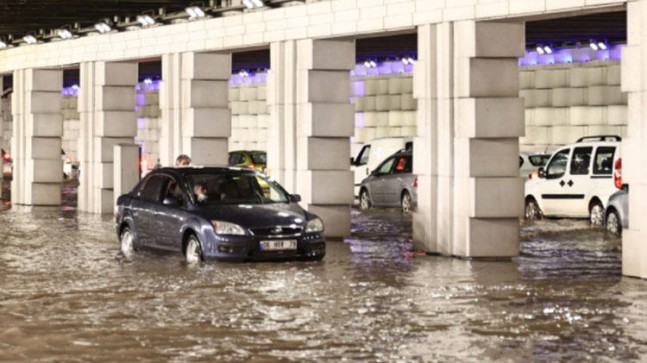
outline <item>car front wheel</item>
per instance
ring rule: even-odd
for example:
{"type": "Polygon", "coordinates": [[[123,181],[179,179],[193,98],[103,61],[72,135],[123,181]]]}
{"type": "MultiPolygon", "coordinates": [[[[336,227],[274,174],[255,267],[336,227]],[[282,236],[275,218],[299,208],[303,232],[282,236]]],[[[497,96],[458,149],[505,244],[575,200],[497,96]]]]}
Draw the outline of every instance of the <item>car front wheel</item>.
{"type": "Polygon", "coordinates": [[[612,209],[607,213],[606,220],[606,231],[616,236],[621,236],[622,231],[622,227],[621,225],[619,216],[616,210],[612,209]]]}
{"type": "Polygon", "coordinates": [[[601,203],[596,201],[590,206],[590,223],[595,226],[602,226],[604,222],[604,208],[601,203]]]}
{"type": "Polygon", "coordinates": [[[363,210],[368,210],[371,206],[370,198],[366,189],[363,189],[360,194],[360,209],[363,210]]]}
{"type": "Polygon", "coordinates": [[[525,205],[525,218],[528,220],[537,220],[542,218],[542,213],[535,199],[531,197],[526,200],[525,205]]]}
{"type": "Polygon", "coordinates": [[[187,263],[191,264],[195,264],[199,263],[202,259],[202,252],[200,243],[198,239],[195,235],[191,235],[188,240],[185,253],[185,259],[187,263]]]}
{"type": "Polygon", "coordinates": [[[401,204],[402,212],[405,214],[410,214],[412,211],[412,199],[410,194],[406,191],[402,194],[401,200],[401,204]]]}
{"type": "Polygon", "coordinates": [[[120,236],[120,243],[121,251],[123,255],[126,259],[130,259],[133,257],[135,249],[134,248],[134,240],[133,235],[129,227],[125,227],[120,236]]]}

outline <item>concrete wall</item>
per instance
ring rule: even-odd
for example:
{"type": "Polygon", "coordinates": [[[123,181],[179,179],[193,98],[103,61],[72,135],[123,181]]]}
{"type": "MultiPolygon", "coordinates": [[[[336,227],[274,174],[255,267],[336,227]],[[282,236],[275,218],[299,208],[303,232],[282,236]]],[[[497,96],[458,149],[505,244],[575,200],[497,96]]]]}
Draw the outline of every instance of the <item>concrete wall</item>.
{"type": "Polygon", "coordinates": [[[621,92],[620,86],[621,76],[619,61],[591,61],[593,62],[522,67],[520,73],[520,94],[525,100],[525,118],[526,130],[525,137],[520,138],[520,146],[522,150],[553,150],[559,146],[573,142],[581,136],[608,134],[627,136],[627,94],[621,92]]]}
{"type": "Polygon", "coordinates": [[[137,84],[137,104],[136,108],[137,120],[137,135],[134,141],[141,146],[142,159],[146,161],[146,165],[142,165],[142,169],[153,168],[160,158],[159,140],[161,133],[161,112],[159,104],[159,90],[153,87],[149,87],[144,83],[137,84]]]}
{"type": "Polygon", "coordinates": [[[11,148],[10,142],[12,134],[12,124],[11,101],[11,97],[6,97],[1,99],[0,100],[0,148],[7,150],[10,150],[11,148]]]}
{"type": "Polygon", "coordinates": [[[62,147],[66,153],[66,157],[70,158],[73,161],[78,161],[78,142],[80,135],[79,131],[80,129],[80,117],[77,105],[78,97],[76,96],[69,95],[61,97],[61,112],[63,120],[63,126],[62,147]]]}
{"type": "Polygon", "coordinates": [[[232,132],[229,141],[229,150],[236,150],[244,149],[251,150],[267,150],[268,129],[269,119],[269,110],[267,104],[266,84],[251,84],[231,85],[229,91],[229,98],[230,102],[229,106],[232,112],[232,132]]]}

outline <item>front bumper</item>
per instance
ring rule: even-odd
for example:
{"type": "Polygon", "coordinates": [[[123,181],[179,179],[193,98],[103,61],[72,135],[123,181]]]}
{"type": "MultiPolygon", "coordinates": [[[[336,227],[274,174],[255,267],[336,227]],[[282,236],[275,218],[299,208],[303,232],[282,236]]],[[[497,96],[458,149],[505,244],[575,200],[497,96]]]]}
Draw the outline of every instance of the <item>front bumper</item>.
{"type": "Polygon", "coordinates": [[[323,258],[326,252],[325,243],[325,237],[320,233],[310,233],[297,236],[282,236],[281,238],[271,237],[247,236],[217,236],[213,235],[206,238],[203,243],[203,256],[205,260],[234,261],[267,261],[290,260],[319,260],[323,258]],[[265,250],[261,249],[261,241],[269,241],[279,239],[294,239],[297,243],[296,249],[282,250],[265,250]]]}

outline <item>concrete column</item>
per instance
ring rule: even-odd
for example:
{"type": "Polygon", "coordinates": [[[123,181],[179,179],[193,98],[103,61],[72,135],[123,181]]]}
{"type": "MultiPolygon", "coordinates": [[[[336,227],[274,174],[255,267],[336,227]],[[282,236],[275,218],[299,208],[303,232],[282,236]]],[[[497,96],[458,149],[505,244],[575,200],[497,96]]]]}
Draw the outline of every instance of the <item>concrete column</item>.
{"type": "Polygon", "coordinates": [[[78,153],[81,166],[78,196],[78,210],[92,213],[112,213],[115,198],[114,191],[114,146],[120,144],[133,144],[137,129],[135,108],[135,88],[138,78],[138,62],[88,62],[80,64],[80,86],[78,106],[81,120],[78,153]]]}
{"type": "Polygon", "coordinates": [[[353,175],[349,169],[350,147],[349,138],[354,132],[354,110],[350,102],[350,72],[355,62],[355,42],[346,40],[318,40],[309,39],[271,44],[271,64],[272,72],[268,78],[268,100],[270,107],[270,121],[268,147],[269,172],[291,192],[301,194],[307,209],[317,214],[324,220],[327,235],[333,237],[350,236],[350,206],[353,201],[353,175]]]}
{"type": "Polygon", "coordinates": [[[419,175],[419,206],[414,218],[414,245],[428,252],[461,257],[507,257],[518,255],[519,233],[519,220],[523,205],[523,184],[518,175],[518,139],[524,132],[523,101],[519,97],[517,58],[524,53],[524,28],[523,24],[462,21],[460,22],[420,26],[419,31],[419,59],[414,72],[414,95],[418,100],[418,136],[415,141],[414,172],[419,175]]]}
{"type": "Polygon", "coordinates": [[[647,155],[644,151],[644,146],[647,142],[647,37],[643,18],[647,15],[647,0],[640,0],[627,3],[627,14],[628,34],[627,45],[623,50],[621,67],[621,90],[628,93],[628,124],[627,137],[623,140],[622,147],[623,168],[622,172],[623,182],[629,184],[629,198],[628,203],[629,211],[629,226],[622,234],[622,269],[623,275],[643,278],[647,278],[647,215],[644,204],[647,197],[647,170],[645,170],[647,155]]]}
{"type": "Polygon", "coordinates": [[[140,179],[139,173],[140,151],[139,145],[133,144],[120,144],[114,146],[114,202],[121,195],[130,192],[132,189],[140,179]]]}
{"type": "Polygon", "coordinates": [[[162,82],[160,93],[162,116],[162,134],[160,142],[161,165],[173,165],[178,154],[189,154],[194,165],[213,166],[226,165],[228,157],[228,139],[231,134],[231,115],[228,102],[229,80],[231,76],[231,53],[176,53],[162,56],[162,82]]]}
{"type": "Polygon", "coordinates": [[[61,138],[63,134],[63,125],[60,110],[61,91],[63,83],[63,70],[27,69],[14,71],[14,89],[12,98],[13,126],[12,149],[14,162],[13,166],[12,195],[12,203],[18,205],[38,205],[53,206],[61,204],[61,184],[63,177],[61,153],[61,138]]]}

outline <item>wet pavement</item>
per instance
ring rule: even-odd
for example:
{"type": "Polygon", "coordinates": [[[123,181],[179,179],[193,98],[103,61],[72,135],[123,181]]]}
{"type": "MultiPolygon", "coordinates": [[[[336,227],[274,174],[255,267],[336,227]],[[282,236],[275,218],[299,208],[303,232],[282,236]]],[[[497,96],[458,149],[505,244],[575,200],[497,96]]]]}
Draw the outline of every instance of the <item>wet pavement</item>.
{"type": "MultiPolygon", "coordinates": [[[[112,218],[78,213],[69,205],[63,208],[12,207],[0,212],[0,361],[174,361],[282,361],[317,362],[340,361],[465,361],[619,361],[647,361],[647,281],[621,277],[621,243],[588,226],[587,221],[547,220],[522,226],[521,255],[511,261],[473,261],[426,255],[412,251],[410,219],[394,210],[352,211],[353,236],[342,241],[328,241],[326,258],[320,262],[251,263],[209,263],[198,266],[187,266],[180,256],[139,253],[131,263],[121,259],[112,218]]],[[[69,194],[75,189],[69,185],[62,192],[69,194]]]]}

